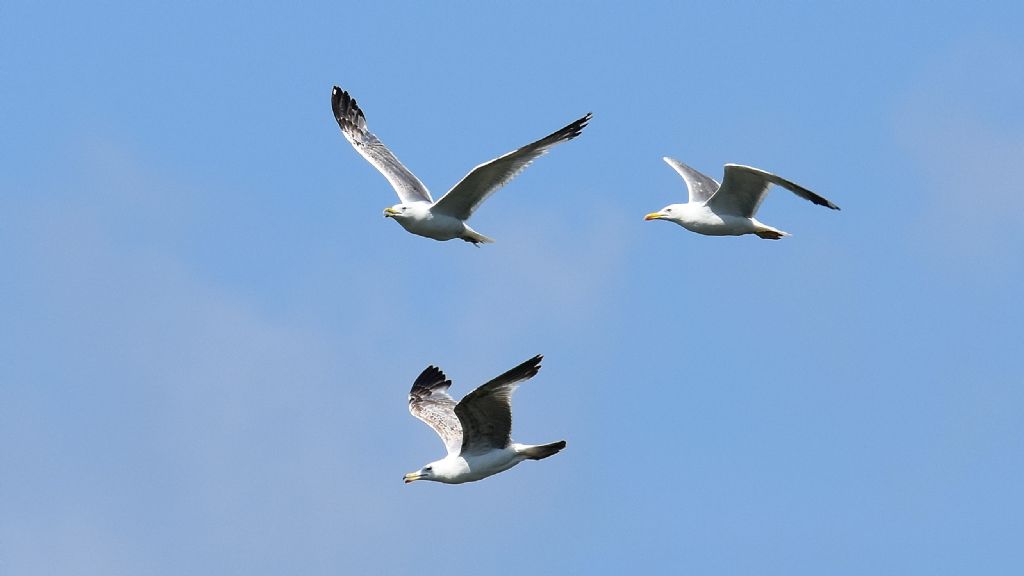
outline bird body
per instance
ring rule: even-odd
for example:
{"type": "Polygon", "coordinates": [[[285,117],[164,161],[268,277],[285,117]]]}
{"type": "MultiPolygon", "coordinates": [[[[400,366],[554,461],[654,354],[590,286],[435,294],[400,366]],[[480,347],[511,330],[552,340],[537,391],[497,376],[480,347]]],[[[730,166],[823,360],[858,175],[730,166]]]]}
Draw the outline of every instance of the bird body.
{"type": "Polygon", "coordinates": [[[672,204],[657,212],[647,214],[644,220],[668,220],[699,234],[714,236],[753,234],[765,239],[779,239],[790,234],[760,222],[754,216],[770,185],[777,184],[816,204],[839,210],[838,206],[826,199],[802,187],[775,175],[752,167],[733,164],[725,164],[725,176],[722,184],[677,160],[665,157],[665,161],[683,177],[689,192],[689,203],[672,204]]]}
{"type": "Polygon", "coordinates": [[[742,216],[715,212],[706,202],[693,202],[689,203],[671,205],[661,211],[671,217],[661,216],[656,219],[666,219],[676,223],[690,231],[709,236],[719,236],[753,234],[776,234],[781,237],[789,234],[763,224],[753,217],[747,218],[742,216]]]}
{"type": "Polygon", "coordinates": [[[539,446],[511,442],[511,395],[520,382],[533,377],[539,369],[542,356],[536,356],[479,387],[456,404],[446,391],[451,383],[438,368],[431,366],[424,370],[414,383],[409,396],[409,412],[432,427],[446,445],[447,455],[404,477],[406,483],[423,480],[454,484],[476,481],[504,471],[527,459],[540,460],[555,454],[565,447],[565,440],[539,446]]]}
{"type": "Polygon", "coordinates": [[[551,147],[579,136],[591,117],[589,113],[559,130],[537,141],[477,166],[435,203],[426,186],[372,133],[368,131],[365,118],[355,99],[336,85],[332,93],[332,109],[343,135],[360,155],[381,172],[395,190],[401,202],[384,210],[385,217],[393,218],[405,229],[414,234],[441,241],[460,239],[477,245],[494,241],[470,228],[466,222],[483,201],[511,180],[537,158],[545,154],[551,147]]]}
{"type": "MultiPolygon", "coordinates": [[[[444,483],[455,484],[476,481],[504,471],[527,459],[543,459],[530,455],[539,449],[552,451],[548,455],[554,454],[565,446],[565,442],[557,442],[549,445],[528,445],[513,443],[504,448],[492,450],[481,454],[474,454],[454,456],[450,455],[427,465],[432,471],[431,477],[417,479],[428,479],[444,483]]],[[[411,481],[407,475],[407,481],[411,481]]]]}
{"type": "Polygon", "coordinates": [[[475,243],[489,243],[494,241],[472,230],[465,221],[432,209],[432,204],[425,202],[411,202],[413,203],[395,205],[384,210],[384,218],[392,218],[410,233],[440,241],[460,239],[475,243]]]}

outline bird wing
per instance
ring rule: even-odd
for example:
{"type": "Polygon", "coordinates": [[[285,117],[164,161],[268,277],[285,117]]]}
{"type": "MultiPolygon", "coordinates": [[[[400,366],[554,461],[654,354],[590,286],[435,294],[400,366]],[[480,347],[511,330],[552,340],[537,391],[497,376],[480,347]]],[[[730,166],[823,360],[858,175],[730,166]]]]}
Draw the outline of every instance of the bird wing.
{"type": "Polygon", "coordinates": [[[335,85],[332,94],[332,106],[334,114],[343,134],[359,154],[380,171],[396,191],[402,203],[407,203],[420,201],[433,202],[429,192],[421,181],[399,161],[395,155],[372,133],[367,130],[365,118],[355,99],[335,85]]]}
{"type": "Polygon", "coordinates": [[[463,434],[461,450],[461,454],[470,454],[505,448],[510,443],[511,421],[511,396],[519,383],[536,375],[539,370],[542,356],[538,355],[482,385],[466,396],[455,407],[455,413],[462,425],[463,434]]]}
{"type": "Polygon", "coordinates": [[[734,214],[749,218],[754,216],[770,184],[776,184],[815,204],[838,210],[840,208],[823,197],[794,183],[770,173],[752,167],[726,163],[722,185],[707,203],[714,211],[729,214],[734,214]]]}
{"type": "Polygon", "coordinates": [[[714,195],[721,185],[712,178],[700,172],[677,160],[669,157],[663,157],[663,160],[677,172],[683,179],[687,186],[689,194],[689,202],[704,202],[714,195]]]}
{"type": "Polygon", "coordinates": [[[434,366],[429,366],[416,378],[409,395],[409,410],[412,415],[424,422],[438,434],[444,443],[449,455],[458,454],[463,443],[463,430],[459,418],[454,411],[456,404],[447,391],[451,383],[440,369],[434,366]]]}
{"type": "Polygon", "coordinates": [[[539,140],[490,161],[477,166],[435,203],[431,211],[445,214],[463,220],[468,219],[480,204],[493,193],[512,179],[537,158],[543,155],[552,147],[562,142],[570,140],[578,136],[591,118],[590,113],[561,129],[539,140]]]}

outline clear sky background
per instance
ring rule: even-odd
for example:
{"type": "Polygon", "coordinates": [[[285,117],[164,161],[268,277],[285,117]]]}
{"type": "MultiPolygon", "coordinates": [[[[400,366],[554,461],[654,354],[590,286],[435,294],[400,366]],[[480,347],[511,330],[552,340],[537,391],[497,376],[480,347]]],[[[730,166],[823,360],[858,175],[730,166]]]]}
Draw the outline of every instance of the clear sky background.
{"type": "Polygon", "coordinates": [[[557,2],[423,5],[329,2],[274,6],[244,3],[14,2],[0,5],[0,569],[3,575],[354,574],[374,573],[1021,574],[1024,569],[1024,393],[1022,389],[1024,241],[1024,44],[1022,3],[667,3],[630,6],[557,2]],[[406,412],[407,389],[424,366],[438,364],[452,378],[455,397],[539,352],[545,367],[516,394],[513,436],[528,443],[568,440],[566,451],[472,485],[402,484],[401,476],[444,454],[434,433],[406,412]],[[380,213],[397,200],[387,183],[341,136],[329,108],[333,83],[357,96],[373,130],[439,196],[476,164],[532,141],[593,110],[594,119],[580,138],[553,150],[482,206],[471,224],[498,243],[481,247],[411,236],[380,213]],[[682,180],[659,158],[672,155],[718,179],[724,162],[754,165],[794,180],[842,206],[836,213],[773,189],[758,217],[794,235],[781,241],[703,237],[642,215],[686,198],[682,180]]]}

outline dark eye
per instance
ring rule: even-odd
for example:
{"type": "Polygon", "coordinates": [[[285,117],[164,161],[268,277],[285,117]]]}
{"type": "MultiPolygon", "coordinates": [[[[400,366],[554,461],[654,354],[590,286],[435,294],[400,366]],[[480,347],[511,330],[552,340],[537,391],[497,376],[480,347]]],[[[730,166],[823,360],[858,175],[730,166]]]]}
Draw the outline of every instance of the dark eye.
{"type": "Polygon", "coordinates": [[[426,467],[424,469],[425,472],[429,472],[432,471],[432,467],[430,466],[426,467]]]}
{"type": "Polygon", "coordinates": [[[672,210],[671,208],[667,208],[665,211],[667,212],[671,212],[672,210]]]}

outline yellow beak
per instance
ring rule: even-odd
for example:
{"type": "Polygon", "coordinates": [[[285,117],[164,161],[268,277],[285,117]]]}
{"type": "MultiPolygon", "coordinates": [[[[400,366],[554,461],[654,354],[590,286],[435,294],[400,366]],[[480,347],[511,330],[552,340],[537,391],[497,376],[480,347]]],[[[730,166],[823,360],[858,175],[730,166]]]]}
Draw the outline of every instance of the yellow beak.
{"type": "Polygon", "coordinates": [[[651,220],[660,219],[663,217],[663,214],[659,212],[653,212],[655,213],[650,213],[646,215],[645,214],[644,220],[647,221],[651,220]]]}
{"type": "Polygon", "coordinates": [[[417,480],[421,479],[421,475],[417,472],[406,474],[404,476],[404,483],[408,484],[417,480]]]}
{"type": "Polygon", "coordinates": [[[399,214],[400,214],[400,212],[391,207],[389,207],[384,209],[384,215],[386,218],[392,216],[399,214]]]}

